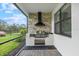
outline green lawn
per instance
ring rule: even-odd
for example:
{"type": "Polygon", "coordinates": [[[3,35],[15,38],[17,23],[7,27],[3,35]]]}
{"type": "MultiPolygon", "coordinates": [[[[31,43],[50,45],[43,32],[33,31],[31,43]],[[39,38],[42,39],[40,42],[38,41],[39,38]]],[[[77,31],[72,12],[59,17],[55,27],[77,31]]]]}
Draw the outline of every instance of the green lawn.
{"type": "Polygon", "coordinates": [[[11,39],[14,38],[18,37],[20,35],[13,33],[15,34],[7,34],[6,36],[2,37],[0,37],[0,42],[3,42],[11,39]]]}
{"type": "MultiPolygon", "coordinates": [[[[0,45],[0,56],[6,55],[14,49],[18,47],[20,43],[21,42],[16,42],[15,40],[13,41],[12,41],[2,45],[0,45]]],[[[8,34],[4,37],[0,37],[0,42],[3,42],[9,40],[13,38],[15,38],[21,35],[15,34],[11,34],[13,35],[8,34]]]]}

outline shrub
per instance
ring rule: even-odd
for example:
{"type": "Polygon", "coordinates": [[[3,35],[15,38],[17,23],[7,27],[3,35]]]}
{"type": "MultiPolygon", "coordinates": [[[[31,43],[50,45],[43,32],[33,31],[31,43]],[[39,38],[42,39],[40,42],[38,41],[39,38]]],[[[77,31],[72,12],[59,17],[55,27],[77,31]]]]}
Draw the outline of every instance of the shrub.
{"type": "Polygon", "coordinates": [[[5,36],[7,34],[3,31],[0,31],[0,36],[5,36]]]}
{"type": "Polygon", "coordinates": [[[27,31],[26,29],[21,29],[20,32],[22,35],[25,35],[27,31]]]}
{"type": "Polygon", "coordinates": [[[22,36],[22,37],[16,39],[16,42],[20,42],[24,41],[25,37],[26,36],[22,36]]]}

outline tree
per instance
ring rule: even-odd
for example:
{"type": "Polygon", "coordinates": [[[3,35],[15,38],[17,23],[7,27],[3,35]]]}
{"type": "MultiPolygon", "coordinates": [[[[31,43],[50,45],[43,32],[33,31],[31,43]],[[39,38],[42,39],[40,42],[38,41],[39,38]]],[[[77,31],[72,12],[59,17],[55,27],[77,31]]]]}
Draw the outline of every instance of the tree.
{"type": "Polygon", "coordinates": [[[6,30],[7,23],[5,21],[1,20],[0,21],[0,31],[6,31],[5,28],[6,30]]]}

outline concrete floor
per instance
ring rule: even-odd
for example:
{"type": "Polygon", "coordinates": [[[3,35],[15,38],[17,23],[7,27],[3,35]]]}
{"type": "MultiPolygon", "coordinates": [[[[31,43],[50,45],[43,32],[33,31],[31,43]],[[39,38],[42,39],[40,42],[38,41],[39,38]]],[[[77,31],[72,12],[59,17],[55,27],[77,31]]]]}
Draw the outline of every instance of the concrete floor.
{"type": "Polygon", "coordinates": [[[31,48],[27,47],[25,48],[20,52],[18,56],[61,56],[61,55],[57,50],[57,49],[53,47],[54,48],[48,47],[29,47],[31,48]]]}

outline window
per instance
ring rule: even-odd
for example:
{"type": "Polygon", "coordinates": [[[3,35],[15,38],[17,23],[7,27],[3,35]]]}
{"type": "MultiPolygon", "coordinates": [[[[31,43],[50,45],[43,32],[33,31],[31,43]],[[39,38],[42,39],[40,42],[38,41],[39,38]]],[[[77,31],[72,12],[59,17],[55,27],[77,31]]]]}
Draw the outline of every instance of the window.
{"type": "Polygon", "coordinates": [[[56,27],[56,33],[60,33],[60,23],[59,23],[55,25],[56,27]]]}
{"type": "Polygon", "coordinates": [[[69,2],[68,4],[64,4],[60,9],[61,10],[57,11],[57,13],[55,15],[55,32],[56,34],[60,34],[71,37],[71,4],[69,2]]]}

